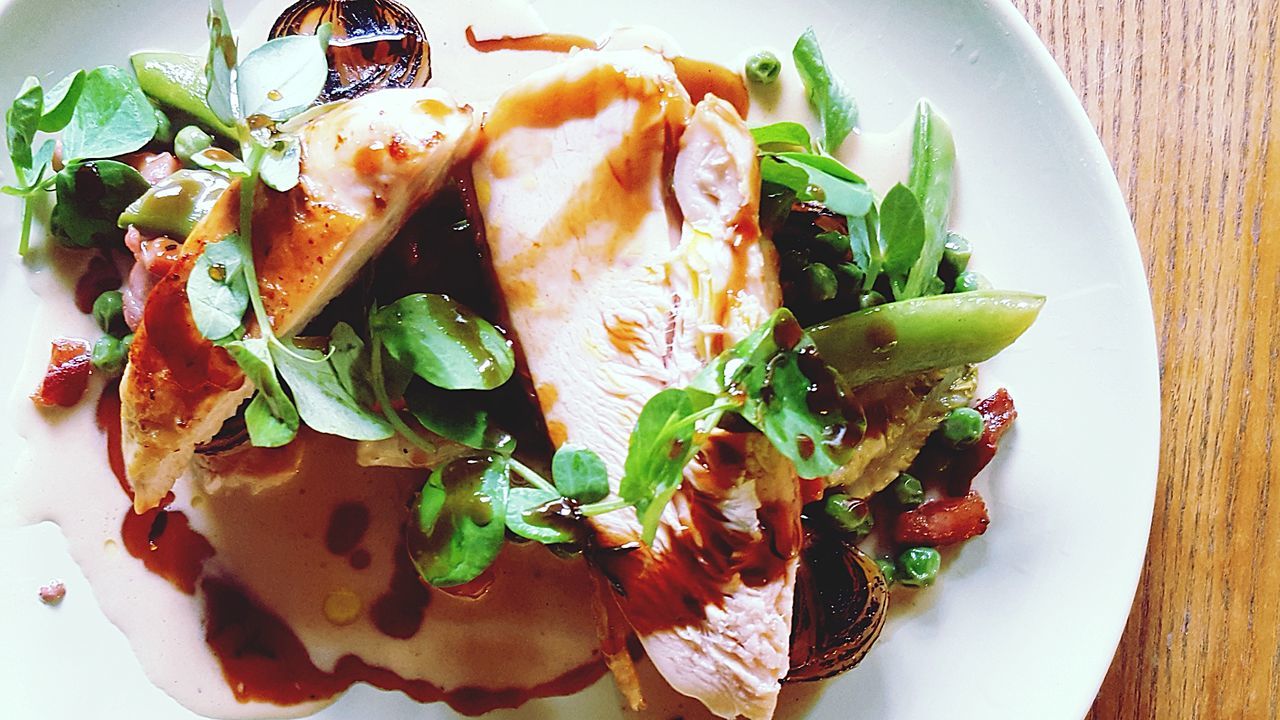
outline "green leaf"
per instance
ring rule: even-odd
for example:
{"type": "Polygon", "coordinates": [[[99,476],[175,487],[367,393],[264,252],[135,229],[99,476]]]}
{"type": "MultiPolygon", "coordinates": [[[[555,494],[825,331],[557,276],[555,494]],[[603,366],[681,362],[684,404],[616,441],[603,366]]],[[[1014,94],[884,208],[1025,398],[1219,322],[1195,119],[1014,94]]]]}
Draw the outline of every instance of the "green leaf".
{"type": "Polygon", "coordinates": [[[246,411],[246,425],[252,445],[256,447],[281,447],[290,443],[296,436],[301,421],[296,408],[279,381],[267,340],[259,338],[248,338],[227,343],[223,345],[258,390],[246,411]]]}
{"type": "Polygon", "coordinates": [[[291,391],[302,421],[313,430],[357,441],[375,441],[388,439],[396,433],[385,418],[362,405],[344,383],[333,363],[330,354],[272,344],[271,353],[280,374],[291,391]]]}
{"type": "Polygon", "coordinates": [[[946,122],[936,114],[929,102],[922,100],[917,105],[916,119],[913,135],[913,150],[909,186],[922,207],[925,229],[925,239],[922,250],[906,284],[905,297],[912,298],[930,294],[929,289],[936,277],[944,251],[952,195],[955,148],[951,132],[946,122]]]}
{"type": "Polygon", "coordinates": [[[222,341],[242,331],[244,317],[249,305],[249,289],[244,270],[246,262],[244,245],[236,234],[208,244],[197,259],[187,281],[186,289],[193,319],[202,336],[214,342],[222,341]]]}
{"type": "Polygon", "coordinates": [[[40,148],[35,154],[33,158],[33,169],[41,174],[32,184],[29,189],[33,190],[43,182],[43,173],[51,168],[52,159],[56,149],[57,143],[55,139],[49,138],[42,144],[40,148]]]}
{"type": "Polygon", "coordinates": [[[833,158],[803,153],[779,153],[771,156],[779,161],[804,172],[805,181],[801,187],[791,186],[802,200],[817,200],[835,213],[855,217],[864,216],[872,207],[874,200],[872,192],[863,180],[833,158]],[[821,195],[816,195],[811,191],[811,187],[821,188],[821,195]]]}
{"type": "Polygon", "coordinates": [[[149,143],[156,134],[158,124],[156,112],[132,75],[115,66],[104,66],[95,69],[87,74],[73,114],[63,136],[63,155],[70,160],[83,159],[112,158],[137,151],[149,143]]]}
{"type": "Polygon", "coordinates": [[[896,300],[910,299],[901,292],[908,274],[920,256],[925,240],[925,220],[919,203],[913,192],[905,186],[897,184],[886,196],[880,207],[880,230],[886,250],[884,268],[894,286],[896,300]]]}
{"type": "Polygon", "coordinates": [[[44,99],[43,89],[36,78],[28,77],[24,82],[16,98],[6,113],[6,137],[9,154],[16,169],[23,170],[31,170],[33,166],[32,146],[42,115],[44,99]]]}
{"type": "Polygon", "coordinates": [[[328,76],[328,67],[324,44],[327,40],[308,35],[293,35],[274,39],[250,52],[238,66],[236,76],[237,94],[240,104],[240,114],[245,118],[262,115],[277,121],[284,121],[309,107],[321,93],[328,76]]]}
{"type": "Polygon", "coordinates": [[[210,44],[204,71],[208,86],[205,98],[209,108],[217,119],[226,126],[232,126],[236,124],[237,115],[233,96],[232,73],[238,62],[238,49],[222,0],[210,0],[207,22],[210,44]]]}
{"type": "Polygon", "coordinates": [[[697,425],[692,420],[695,410],[691,395],[682,389],[669,388],[656,394],[645,404],[631,435],[619,492],[620,497],[636,507],[643,527],[642,538],[649,543],[653,539],[663,510],[683,481],[685,468],[697,450],[694,440],[697,425]]]}
{"type": "Polygon", "coordinates": [[[438,387],[450,390],[478,389],[487,390],[499,387],[509,379],[514,369],[514,355],[510,341],[491,324],[444,295],[414,294],[401,299],[377,311],[371,321],[372,332],[378,335],[392,357],[412,368],[418,376],[438,387]]]}
{"type": "Polygon", "coordinates": [[[53,133],[61,131],[70,123],[77,103],[82,93],[87,76],[85,70],[79,70],[65,78],[48,91],[44,99],[44,108],[39,127],[41,131],[53,133]]]}
{"type": "Polygon", "coordinates": [[[553,457],[552,464],[553,482],[562,495],[585,504],[594,503],[604,499],[609,493],[608,475],[605,463],[594,451],[583,447],[566,444],[560,447],[553,457]]]}
{"type": "Polygon", "coordinates": [[[124,231],[118,227],[118,218],[127,207],[146,192],[150,186],[135,169],[125,164],[109,160],[73,161],[57,174],[55,184],[57,203],[53,210],[51,220],[53,232],[66,244],[77,247],[112,246],[122,242],[124,231]]]}
{"type": "Polygon", "coordinates": [[[515,449],[515,439],[493,423],[488,410],[483,407],[482,401],[475,392],[443,390],[427,383],[418,382],[409,386],[406,396],[409,412],[428,430],[438,435],[475,449],[496,451],[509,454],[515,449]]]}
{"type": "Polygon", "coordinates": [[[558,518],[541,511],[547,505],[562,500],[561,496],[543,489],[527,487],[513,487],[509,492],[505,522],[508,529],[518,536],[545,544],[563,544],[574,543],[578,538],[574,530],[575,520],[558,518]]]}
{"type": "Polygon", "coordinates": [[[798,123],[792,122],[781,122],[752,129],[751,133],[759,149],[764,152],[775,151],[789,151],[810,152],[812,145],[811,137],[806,127],[798,123]]]}
{"type": "Polygon", "coordinates": [[[459,459],[433,471],[414,504],[412,519],[405,528],[410,555],[419,574],[429,584],[439,587],[451,587],[472,581],[487,569],[498,556],[505,538],[509,484],[508,459],[500,455],[484,455],[459,459]]]}
{"type": "Polygon", "coordinates": [[[287,192],[296,186],[300,179],[301,147],[297,136],[287,135],[280,138],[264,156],[259,172],[262,180],[267,186],[279,192],[287,192]]]}
{"type": "Polygon", "coordinates": [[[836,152],[850,133],[856,128],[858,116],[857,106],[851,95],[831,71],[824,58],[813,29],[809,28],[801,35],[793,49],[793,57],[806,89],[809,100],[819,117],[823,137],[822,148],[829,153],[836,152]]]}
{"type": "Polygon", "coordinates": [[[734,347],[722,354],[695,379],[693,385],[697,389],[737,399],[742,404],[735,411],[763,433],[777,450],[791,461],[802,478],[824,477],[839,468],[848,460],[853,448],[851,441],[860,438],[862,418],[849,419],[844,416],[845,392],[839,377],[818,355],[812,340],[788,310],[780,309],[763,325],[734,347]]]}

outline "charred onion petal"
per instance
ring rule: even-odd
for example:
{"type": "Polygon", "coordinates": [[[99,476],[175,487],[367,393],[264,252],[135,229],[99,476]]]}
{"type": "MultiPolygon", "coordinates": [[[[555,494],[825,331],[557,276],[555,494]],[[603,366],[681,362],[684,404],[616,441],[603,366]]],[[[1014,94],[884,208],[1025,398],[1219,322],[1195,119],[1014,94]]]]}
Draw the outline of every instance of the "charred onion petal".
{"type": "Polygon", "coordinates": [[[272,39],[288,35],[315,34],[322,24],[332,23],[333,33],[328,50],[329,76],[318,102],[352,99],[379,89],[423,87],[431,76],[430,47],[422,26],[410,10],[400,3],[387,0],[301,0],[285,10],[274,23],[270,33],[272,39]]]}
{"type": "Polygon", "coordinates": [[[837,534],[806,521],[806,540],[796,580],[790,656],[791,668],[786,680],[790,682],[814,681],[828,678],[852,668],[862,660],[879,635],[886,619],[889,596],[887,582],[873,560],[837,534]]]}

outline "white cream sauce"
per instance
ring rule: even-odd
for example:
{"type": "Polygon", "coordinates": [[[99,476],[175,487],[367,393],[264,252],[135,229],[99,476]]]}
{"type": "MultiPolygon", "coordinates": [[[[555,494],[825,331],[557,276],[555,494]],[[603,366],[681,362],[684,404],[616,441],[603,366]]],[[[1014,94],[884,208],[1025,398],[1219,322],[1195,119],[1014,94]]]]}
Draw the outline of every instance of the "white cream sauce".
{"type": "MultiPolygon", "coordinates": [[[[590,613],[591,586],[581,562],[563,562],[537,546],[508,547],[498,564],[496,583],[480,602],[435,594],[420,631],[410,640],[390,640],[370,624],[368,607],[388,587],[397,530],[406,499],[423,479],[423,472],[357,466],[352,444],[309,434],[300,471],[290,482],[252,495],[244,488],[227,487],[207,495],[190,477],[179,482],[173,509],[184,511],[216,549],[205,575],[233,577],[293,628],[318,668],[330,670],[342,655],[352,654],[409,679],[426,679],[447,689],[460,686],[531,686],[568,672],[597,656],[594,624],[580,621],[590,613]],[[361,571],[325,550],[323,536],[334,505],[351,499],[367,504],[372,522],[361,545],[371,552],[370,566],[361,571]],[[355,606],[353,622],[337,625],[325,610],[325,600],[335,593],[355,606]]],[[[52,337],[97,337],[92,320],[75,309],[71,292],[85,258],[51,247],[36,252],[27,276],[39,301],[35,334],[25,346],[25,363],[7,408],[27,443],[16,481],[0,487],[14,496],[0,498],[5,513],[25,524],[53,520],[67,537],[71,553],[91,582],[104,613],[126,634],[150,680],[193,711],[209,716],[244,718],[307,715],[330,701],[287,708],[237,701],[205,639],[201,595],[189,596],[147,569],[121,546],[121,523],[130,506],[106,462],[105,441],[95,422],[95,402],[103,385],[95,378],[84,402],[70,410],[38,411],[26,396],[40,381],[52,337]]],[[[481,110],[490,107],[503,90],[530,73],[561,60],[550,52],[476,52],[467,45],[464,32],[471,25],[479,39],[525,36],[551,30],[525,0],[493,0],[484,3],[407,0],[424,24],[431,43],[433,84],[481,110]]],[[[910,117],[890,134],[852,136],[839,155],[881,195],[906,176],[910,155],[910,117]]],[[[789,118],[816,127],[794,70],[789,67],[778,86],[753,89],[752,126],[789,118]]],[[[613,47],[656,47],[673,56],[682,50],[665,33],[641,28],[601,28],[613,47]]],[[[263,1],[239,24],[244,47],[260,43],[281,4],[263,1]]],[[[703,56],[690,47],[691,55],[737,68],[753,48],[744,48],[739,56],[703,56]]]]}

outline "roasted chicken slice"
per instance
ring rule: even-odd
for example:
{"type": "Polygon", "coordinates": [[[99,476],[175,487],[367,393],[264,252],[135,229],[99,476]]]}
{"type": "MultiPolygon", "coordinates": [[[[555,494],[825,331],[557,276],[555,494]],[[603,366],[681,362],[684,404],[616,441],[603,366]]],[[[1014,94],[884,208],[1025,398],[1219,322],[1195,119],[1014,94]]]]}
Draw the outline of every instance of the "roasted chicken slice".
{"type": "MultiPolygon", "coordinates": [[[[759,180],[754,143],[741,117],[729,104],[712,97],[694,107],[667,60],[650,51],[587,52],[530,78],[498,101],[483,130],[484,146],[473,169],[495,271],[554,442],[586,444],[605,459],[616,491],[633,426],[645,402],[662,388],[684,385],[714,357],[767,319],[780,302],[776,257],[758,227],[759,180]]],[[[685,485],[669,507],[652,547],[639,543],[640,525],[630,509],[592,519],[596,540],[591,562],[607,578],[622,612],[666,681],[723,717],[771,717],[788,663],[792,591],[798,555],[800,502],[794,470],[761,436],[722,434],[691,467],[685,485]]]]}
{"type": "MultiPolygon", "coordinates": [[[[253,247],[261,293],[275,332],[284,337],[299,330],[348,285],[357,272],[395,235],[410,214],[441,187],[453,165],[470,154],[478,131],[471,111],[436,89],[385,90],[345,103],[311,120],[301,129],[302,173],[299,185],[285,194],[261,188],[255,201],[253,247]]],[[[137,512],[156,506],[186,470],[196,447],[212,438],[254,388],[226,353],[201,337],[194,324],[185,288],[190,269],[205,245],[238,231],[239,187],[234,183],[187,239],[173,271],[159,282],[148,298],[121,386],[124,455],[137,512]]]]}

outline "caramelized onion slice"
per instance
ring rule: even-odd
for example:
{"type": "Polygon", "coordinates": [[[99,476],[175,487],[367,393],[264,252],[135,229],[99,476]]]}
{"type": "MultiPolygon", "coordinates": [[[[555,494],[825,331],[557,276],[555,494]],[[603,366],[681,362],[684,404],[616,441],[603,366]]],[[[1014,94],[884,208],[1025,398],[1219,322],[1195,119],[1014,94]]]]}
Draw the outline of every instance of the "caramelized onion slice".
{"type": "Polygon", "coordinates": [[[860,662],[878,637],[886,619],[889,595],[886,580],[870,557],[835,533],[812,528],[806,522],[806,540],[796,581],[790,655],[791,669],[785,681],[798,682],[821,680],[851,669],[860,662]]]}
{"type": "Polygon", "coordinates": [[[328,53],[330,71],[320,102],[351,99],[379,89],[417,87],[424,86],[431,76],[430,47],[420,23],[410,10],[400,3],[389,0],[300,0],[285,10],[274,23],[270,33],[272,39],[288,35],[315,34],[321,25],[331,22],[333,30],[328,53]]]}

